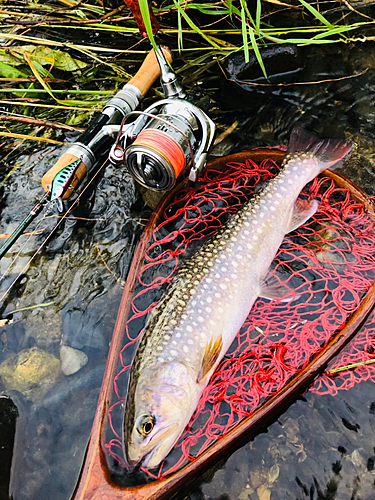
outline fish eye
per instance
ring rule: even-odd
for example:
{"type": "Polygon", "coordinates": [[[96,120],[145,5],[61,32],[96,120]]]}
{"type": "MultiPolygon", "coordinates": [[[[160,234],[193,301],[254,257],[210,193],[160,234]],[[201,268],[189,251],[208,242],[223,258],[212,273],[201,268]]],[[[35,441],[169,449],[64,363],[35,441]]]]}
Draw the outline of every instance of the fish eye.
{"type": "Polygon", "coordinates": [[[155,423],[155,418],[151,415],[143,415],[140,420],[139,425],[137,425],[137,430],[142,436],[146,437],[153,430],[155,423]]]}

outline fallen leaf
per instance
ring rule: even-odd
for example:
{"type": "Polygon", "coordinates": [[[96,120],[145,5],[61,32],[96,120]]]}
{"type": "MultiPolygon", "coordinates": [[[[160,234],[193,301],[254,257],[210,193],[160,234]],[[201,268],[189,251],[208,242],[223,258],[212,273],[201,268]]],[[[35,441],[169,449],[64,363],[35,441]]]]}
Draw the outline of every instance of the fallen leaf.
{"type": "Polygon", "coordinates": [[[86,67],[88,64],[80,60],[73,58],[69,53],[43,46],[26,45],[24,46],[14,46],[6,50],[8,53],[0,51],[0,62],[4,63],[13,67],[16,66],[26,64],[22,54],[27,53],[35,61],[44,66],[51,66],[51,60],[54,60],[54,68],[71,72],[86,67]]]}

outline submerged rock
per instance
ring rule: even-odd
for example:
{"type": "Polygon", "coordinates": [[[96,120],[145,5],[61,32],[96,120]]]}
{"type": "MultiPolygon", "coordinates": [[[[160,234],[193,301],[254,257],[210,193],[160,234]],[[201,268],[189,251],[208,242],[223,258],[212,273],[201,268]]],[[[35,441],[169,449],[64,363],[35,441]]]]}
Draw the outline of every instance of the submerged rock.
{"type": "Polygon", "coordinates": [[[60,348],[60,353],[61,369],[64,374],[68,376],[73,374],[79,371],[83,367],[87,364],[88,360],[88,356],[84,352],[65,345],[60,348]]]}
{"type": "Polygon", "coordinates": [[[297,45],[291,44],[282,44],[259,50],[265,67],[268,79],[266,79],[260,65],[254,52],[249,55],[249,62],[245,63],[245,58],[243,52],[237,52],[225,60],[224,68],[229,79],[245,90],[254,90],[254,86],[246,82],[263,83],[261,84],[274,83],[274,84],[291,82],[294,78],[304,67],[302,55],[301,51],[297,45]]]}
{"type": "Polygon", "coordinates": [[[16,390],[24,394],[34,401],[43,396],[56,381],[60,372],[60,362],[56,357],[49,353],[36,347],[23,350],[17,354],[9,358],[0,365],[0,378],[6,390],[16,390]]]}
{"type": "MultiPolygon", "coordinates": [[[[243,52],[237,52],[225,59],[223,66],[226,76],[222,90],[223,96],[221,108],[231,110],[236,107],[242,110],[247,109],[259,108],[262,102],[266,103],[271,95],[275,97],[275,87],[270,85],[290,83],[298,80],[298,75],[304,68],[304,61],[300,47],[292,44],[283,44],[269,47],[264,49],[260,49],[261,57],[266,70],[267,78],[265,76],[254,52],[250,53],[249,62],[245,62],[245,60],[243,52]]],[[[277,90],[278,94],[283,92],[282,88],[277,90]]]]}

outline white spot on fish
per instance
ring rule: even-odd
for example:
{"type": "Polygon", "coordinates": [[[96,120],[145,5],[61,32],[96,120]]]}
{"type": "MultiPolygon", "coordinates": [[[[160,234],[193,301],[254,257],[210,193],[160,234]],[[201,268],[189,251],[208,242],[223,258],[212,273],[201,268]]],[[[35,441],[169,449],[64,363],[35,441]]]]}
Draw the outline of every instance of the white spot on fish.
{"type": "Polygon", "coordinates": [[[222,283],[221,285],[220,283],[220,288],[224,290],[228,289],[227,288],[227,285],[226,285],[222,283]]]}
{"type": "Polygon", "coordinates": [[[188,348],[185,344],[183,347],[183,351],[186,353],[190,350],[188,348]]]}
{"type": "Polygon", "coordinates": [[[205,310],[207,311],[205,312],[211,312],[212,309],[211,308],[207,306],[205,310]]]}
{"type": "Polygon", "coordinates": [[[219,293],[215,293],[215,297],[217,298],[221,298],[221,294],[219,293]]]}
{"type": "Polygon", "coordinates": [[[202,339],[205,339],[206,338],[206,334],[203,332],[202,331],[200,335],[202,339]]]}
{"type": "Polygon", "coordinates": [[[161,346],[157,346],[157,350],[159,351],[163,350],[163,347],[161,346]]]}
{"type": "Polygon", "coordinates": [[[207,297],[206,301],[208,302],[206,303],[212,303],[212,298],[211,297],[207,297]]]}
{"type": "Polygon", "coordinates": [[[181,337],[181,333],[179,332],[177,332],[176,335],[177,338],[180,338],[181,337]]]}
{"type": "Polygon", "coordinates": [[[186,329],[188,332],[192,332],[193,330],[192,326],[190,325],[188,325],[187,324],[186,329]]]}
{"type": "Polygon", "coordinates": [[[177,354],[178,354],[176,350],[171,350],[170,353],[172,356],[177,356],[177,354]]]}
{"type": "Polygon", "coordinates": [[[234,267],[238,267],[238,263],[234,261],[233,260],[232,264],[234,267]]]}
{"type": "Polygon", "coordinates": [[[199,322],[204,322],[204,318],[202,316],[198,316],[197,319],[199,322]]]}
{"type": "Polygon", "coordinates": [[[195,342],[191,339],[188,339],[187,343],[188,341],[188,344],[193,345],[194,343],[195,342]]]}

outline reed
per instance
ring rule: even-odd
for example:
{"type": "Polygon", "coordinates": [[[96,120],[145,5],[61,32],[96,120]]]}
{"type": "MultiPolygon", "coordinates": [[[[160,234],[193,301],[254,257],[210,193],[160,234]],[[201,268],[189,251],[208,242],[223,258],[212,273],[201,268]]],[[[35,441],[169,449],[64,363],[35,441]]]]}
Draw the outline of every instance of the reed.
{"type": "MultiPolygon", "coordinates": [[[[129,65],[137,62],[150,49],[146,41],[139,43],[138,28],[125,4],[110,8],[100,0],[81,2],[73,0],[59,0],[57,7],[35,1],[13,4],[11,0],[3,0],[0,11],[0,104],[10,113],[74,125],[82,123],[90,117],[90,113],[100,110],[114,93],[132,77],[129,65]],[[77,61],[77,70],[68,66],[68,60],[77,61]],[[39,33],[48,26],[47,36],[42,38],[39,33]],[[114,33],[117,40],[113,44],[114,33]]],[[[204,80],[206,68],[236,51],[243,51],[246,59],[254,52],[265,76],[267,72],[261,57],[261,47],[288,42],[300,45],[346,43],[358,40],[363,42],[374,38],[369,30],[375,22],[367,14],[346,6],[347,2],[312,2],[305,0],[292,0],[292,4],[282,0],[224,0],[204,2],[193,0],[166,0],[153,9],[160,22],[168,44],[173,39],[172,50],[183,55],[174,69],[183,76],[189,74],[189,82],[195,74],[204,80]],[[271,21],[277,17],[279,26],[273,26],[271,21]]],[[[13,122],[6,125],[6,133],[30,135],[30,125],[13,122]]],[[[146,0],[139,0],[150,42],[154,44],[146,0]]],[[[161,96],[160,89],[155,88],[154,96],[161,96]]]]}

